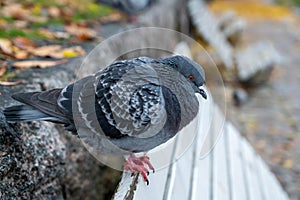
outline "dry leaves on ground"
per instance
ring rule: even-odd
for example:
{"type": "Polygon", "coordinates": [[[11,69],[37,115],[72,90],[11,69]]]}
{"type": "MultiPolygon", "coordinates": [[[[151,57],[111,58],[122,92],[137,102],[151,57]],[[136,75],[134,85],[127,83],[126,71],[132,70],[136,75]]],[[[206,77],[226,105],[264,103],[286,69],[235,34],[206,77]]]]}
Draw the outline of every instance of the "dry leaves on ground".
{"type": "Polygon", "coordinates": [[[95,38],[97,34],[98,33],[94,30],[86,27],[82,27],[77,25],[69,25],[71,26],[66,26],[64,27],[67,32],[68,33],[76,36],[78,40],[83,41],[91,40],[95,38]]]}
{"type": "Polygon", "coordinates": [[[38,30],[39,34],[43,35],[44,37],[51,40],[56,39],[69,39],[71,37],[69,33],[61,31],[52,31],[48,29],[44,28],[41,28],[38,30]]]}
{"type": "Polygon", "coordinates": [[[23,80],[19,80],[17,81],[11,81],[13,82],[7,81],[0,81],[0,85],[5,86],[13,86],[21,84],[25,81],[23,80]]]}
{"type": "Polygon", "coordinates": [[[56,58],[72,57],[84,55],[85,51],[79,46],[75,46],[66,48],[64,48],[60,45],[50,45],[38,47],[35,47],[32,43],[28,41],[24,38],[19,37],[12,40],[12,41],[8,39],[0,39],[0,52],[9,57],[17,59],[25,59],[30,57],[31,56],[47,57],[56,58]]]}
{"type": "Polygon", "coordinates": [[[82,55],[86,54],[85,53],[85,52],[80,46],[76,46],[67,48],[62,48],[62,46],[58,45],[50,45],[46,46],[42,46],[37,48],[28,48],[28,51],[33,55],[41,57],[61,58],[68,57],[74,57],[82,55]]]}
{"type": "MultiPolygon", "coordinates": [[[[24,7],[23,5],[16,3],[12,3],[3,7],[2,11],[1,9],[1,14],[5,17],[12,18],[25,21],[40,23],[44,23],[47,22],[48,18],[45,16],[43,16],[33,15],[32,10],[29,9],[24,7]]],[[[35,8],[38,9],[40,8],[35,8]]]]}
{"type": "Polygon", "coordinates": [[[13,42],[8,39],[0,38],[0,52],[1,52],[6,56],[11,58],[20,59],[24,59],[28,57],[29,55],[29,53],[25,50],[21,50],[23,49],[19,48],[12,43],[13,42]]]}
{"type": "Polygon", "coordinates": [[[294,164],[294,161],[290,159],[286,159],[283,163],[283,167],[289,169],[293,168],[294,164]]]}
{"type": "Polygon", "coordinates": [[[34,60],[22,61],[14,62],[12,66],[19,69],[25,69],[37,67],[41,68],[45,68],[54,66],[68,62],[68,59],[64,59],[60,60],[50,61],[34,60]]]}

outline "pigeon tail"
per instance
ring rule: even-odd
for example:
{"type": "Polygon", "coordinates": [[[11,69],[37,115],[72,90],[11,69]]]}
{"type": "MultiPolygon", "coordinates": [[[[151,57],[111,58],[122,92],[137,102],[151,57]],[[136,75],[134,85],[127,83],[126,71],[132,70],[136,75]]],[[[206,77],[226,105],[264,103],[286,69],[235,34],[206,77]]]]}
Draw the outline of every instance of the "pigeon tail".
{"type": "Polygon", "coordinates": [[[8,122],[28,121],[37,120],[41,120],[55,122],[55,123],[70,124],[70,120],[68,118],[59,108],[57,104],[57,101],[61,91],[61,89],[55,89],[47,91],[39,92],[20,93],[12,95],[12,97],[20,102],[21,102],[27,105],[22,105],[12,106],[4,109],[4,114],[8,122]]]}
{"type": "Polygon", "coordinates": [[[25,105],[16,105],[18,106],[13,106],[6,108],[5,107],[4,113],[5,117],[8,122],[15,122],[26,121],[41,120],[54,122],[58,123],[62,123],[62,121],[57,118],[53,117],[50,116],[36,109],[31,106],[25,105]]]}

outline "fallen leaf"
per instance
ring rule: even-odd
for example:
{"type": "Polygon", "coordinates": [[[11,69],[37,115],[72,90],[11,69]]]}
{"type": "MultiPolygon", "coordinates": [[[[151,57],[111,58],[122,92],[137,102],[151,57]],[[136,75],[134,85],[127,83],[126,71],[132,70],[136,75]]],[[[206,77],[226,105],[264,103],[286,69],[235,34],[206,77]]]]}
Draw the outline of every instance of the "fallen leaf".
{"type": "Polygon", "coordinates": [[[44,46],[36,48],[29,48],[28,51],[32,54],[36,56],[45,57],[59,58],[68,57],[73,57],[86,54],[85,53],[85,52],[80,46],[76,46],[68,48],[62,49],[63,48],[59,45],[47,45],[49,46],[44,46]]]}
{"type": "Polygon", "coordinates": [[[37,67],[41,68],[45,68],[54,66],[68,62],[68,59],[64,59],[60,60],[52,61],[47,61],[35,60],[21,61],[13,63],[13,67],[15,67],[21,69],[25,69],[37,67]]]}
{"type": "Polygon", "coordinates": [[[55,38],[54,34],[55,33],[49,30],[44,28],[40,28],[38,31],[40,35],[42,35],[47,38],[50,39],[54,39],[55,38]]]}
{"type": "Polygon", "coordinates": [[[60,15],[60,10],[56,7],[52,6],[48,8],[49,15],[53,18],[58,18],[60,15]]]}
{"type": "Polygon", "coordinates": [[[10,40],[1,38],[3,39],[0,39],[0,51],[2,51],[5,55],[18,59],[24,59],[28,57],[29,55],[27,51],[22,50],[16,46],[14,46],[12,42],[10,40]]]}
{"type": "Polygon", "coordinates": [[[47,17],[38,15],[37,14],[39,11],[39,7],[34,7],[33,10],[29,10],[29,9],[20,4],[15,3],[11,3],[3,7],[2,12],[1,12],[3,16],[20,20],[34,22],[41,23],[45,23],[48,19],[47,17]],[[34,12],[36,13],[31,13],[34,12]]]}
{"type": "Polygon", "coordinates": [[[35,15],[40,15],[41,13],[41,6],[39,5],[35,5],[31,8],[31,12],[35,15]]]}
{"type": "Polygon", "coordinates": [[[20,60],[23,59],[28,58],[29,57],[29,53],[27,51],[21,50],[19,50],[15,52],[14,55],[15,58],[20,60]]]}
{"type": "Polygon", "coordinates": [[[44,28],[40,28],[38,32],[40,32],[38,33],[49,39],[66,39],[70,38],[70,35],[68,33],[64,32],[54,32],[44,28]]]}
{"type": "Polygon", "coordinates": [[[247,129],[253,131],[257,130],[258,128],[258,124],[256,120],[254,119],[248,119],[246,123],[247,129]]]}
{"type": "Polygon", "coordinates": [[[74,57],[78,56],[78,53],[76,51],[72,51],[64,50],[63,52],[63,56],[66,57],[71,58],[69,57],[74,57]]]}
{"type": "Polygon", "coordinates": [[[0,81],[0,85],[5,86],[13,86],[18,85],[24,82],[24,80],[21,80],[12,82],[6,81],[0,81]]]}
{"type": "Polygon", "coordinates": [[[30,11],[26,9],[20,4],[15,3],[11,3],[3,7],[2,12],[1,12],[3,16],[8,17],[12,17],[16,19],[24,19],[29,16],[31,15],[30,11]]]}
{"type": "Polygon", "coordinates": [[[100,18],[100,22],[105,24],[106,23],[110,23],[114,22],[121,21],[123,17],[122,14],[118,13],[115,13],[111,14],[107,16],[103,16],[100,18]]]}
{"type": "Polygon", "coordinates": [[[6,73],[7,69],[7,64],[9,64],[5,61],[0,61],[0,77],[4,75],[6,73]]]}
{"type": "Polygon", "coordinates": [[[0,50],[4,53],[10,55],[14,54],[13,53],[13,46],[10,40],[2,38],[0,38],[0,50]]]}
{"type": "Polygon", "coordinates": [[[33,45],[29,39],[24,37],[14,37],[16,38],[12,39],[13,44],[17,47],[20,48],[25,49],[29,47],[29,46],[33,46],[33,45]]]}
{"type": "Polygon", "coordinates": [[[290,159],[288,159],[284,161],[283,166],[284,168],[291,169],[294,165],[294,161],[290,159]]]}
{"type": "Polygon", "coordinates": [[[49,46],[44,46],[36,48],[29,48],[28,51],[32,54],[36,56],[45,57],[52,57],[56,58],[61,56],[57,56],[57,51],[58,53],[61,49],[61,46],[59,45],[47,45],[49,46]]]}
{"type": "Polygon", "coordinates": [[[90,40],[96,37],[97,33],[95,30],[84,27],[81,27],[76,25],[73,25],[69,26],[65,26],[65,30],[70,34],[77,36],[78,39],[83,40],[90,40]]]}
{"type": "Polygon", "coordinates": [[[76,46],[68,48],[62,50],[63,57],[74,57],[82,55],[86,54],[85,53],[84,49],[81,49],[83,48],[79,46],[76,46]]]}

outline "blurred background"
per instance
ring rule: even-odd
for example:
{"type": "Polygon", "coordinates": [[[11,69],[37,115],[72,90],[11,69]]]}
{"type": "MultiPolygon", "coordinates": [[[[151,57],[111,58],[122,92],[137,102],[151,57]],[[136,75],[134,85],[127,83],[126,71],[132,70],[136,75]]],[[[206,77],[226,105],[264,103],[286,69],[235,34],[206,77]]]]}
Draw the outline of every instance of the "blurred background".
{"type": "MultiPolygon", "coordinates": [[[[36,89],[36,82],[41,90],[57,86],[57,82],[66,83],[75,78],[69,72],[95,45],[114,34],[134,27],[153,26],[171,28],[184,33],[197,40],[206,49],[190,49],[194,59],[200,63],[209,71],[209,61],[203,56],[207,51],[217,65],[224,81],[227,107],[226,118],[232,122],[262,157],[292,199],[300,199],[300,94],[299,90],[300,76],[300,0],[211,0],[185,1],[181,0],[149,1],[139,7],[129,4],[114,4],[109,1],[79,0],[25,0],[21,1],[7,0],[0,0],[0,97],[1,107],[11,104],[10,94],[19,91],[36,89]],[[54,70],[62,70],[62,74],[67,73],[67,80],[63,81],[63,78],[51,79],[47,76],[54,70]],[[64,64],[68,66],[67,72],[61,68],[64,64]]],[[[97,173],[104,170],[102,166],[92,173],[87,172],[91,168],[79,166],[85,162],[94,167],[98,162],[82,158],[84,148],[76,149],[79,144],[71,143],[67,148],[66,158],[61,158],[70,166],[67,179],[63,175],[59,178],[64,181],[64,197],[79,198],[87,194],[76,190],[81,187],[90,188],[96,184],[89,180],[97,173]],[[73,184],[68,183],[74,174],[81,171],[85,172],[84,176],[76,175],[77,179],[73,184]]],[[[16,166],[20,167],[18,173],[32,176],[32,166],[25,168],[18,165],[19,158],[15,158],[17,164],[10,164],[6,156],[16,152],[13,147],[15,140],[2,138],[0,153],[1,169],[1,193],[5,190],[13,193],[16,186],[9,181],[14,175],[16,166]]],[[[105,174],[97,182],[98,187],[108,188],[106,192],[101,190],[101,195],[95,191],[88,194],[91,198],[94,194],[100,199],[106,199],[112,195],[120,176],[119,172],[106,170],[109,175],[105,174]]],[[[211,83],[207,80],[208,87],[220,87],[211,83]]],[[[33,182],[31,186],[41,182],[33,182]]]]}

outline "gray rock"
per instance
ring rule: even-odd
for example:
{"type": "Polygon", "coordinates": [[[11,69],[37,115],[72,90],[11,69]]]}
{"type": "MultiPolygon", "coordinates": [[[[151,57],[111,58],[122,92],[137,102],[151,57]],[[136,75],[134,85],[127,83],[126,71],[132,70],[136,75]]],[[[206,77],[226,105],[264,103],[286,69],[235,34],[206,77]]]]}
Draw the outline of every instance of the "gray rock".
{"type": "Polygon", "coordinates": [[[76,137],[65,132],[62,127],[56,127],[52,123],[42,122],[8,124],[5,120],[2,111],[4,107],[16,104],[9,96],[13,93],[23,91],[33,91],[61,86],[73,78],[76,67],[80,63],[80,59],[75,59],[64,66],[46,69],[45,70],[37,69],[25,71],[18,75],[18,78],[27,80],[25,84],[20,85],[13,87],[0,87],[2,95],[0,99],[0,176],[0,199],[82,199],[86,198],[91,199],[106,199],[113,195],[114,190],[121,173],[104,166],[91,156],[87,150],[82,145],[80,140],[76,137]]]}
{"type": "Polygon", "coordinates": [[[61,140],[57,130],[51,124],[45,123],[38,123],[18,124],[8,125],[5,122],[1,111],[0,116],[0,127],[0,150],[1,154],[0,163],[0,170],[1,184],[0,182],[1,199],[22,198],[22,199],[43,198],[52,198],[61,199],[63,198],[62,187],[61,183],[66,173],[65,169],[66,155],[66,150],[65,145],[61,140]]]}

